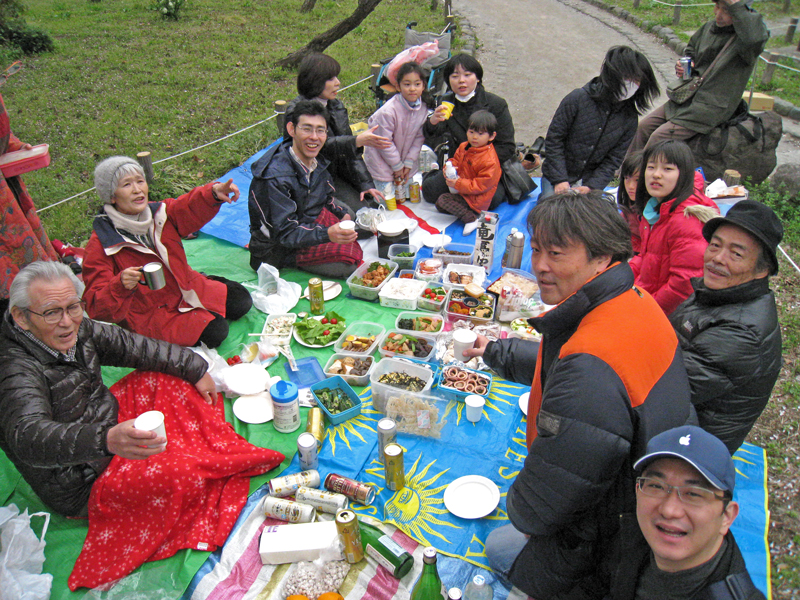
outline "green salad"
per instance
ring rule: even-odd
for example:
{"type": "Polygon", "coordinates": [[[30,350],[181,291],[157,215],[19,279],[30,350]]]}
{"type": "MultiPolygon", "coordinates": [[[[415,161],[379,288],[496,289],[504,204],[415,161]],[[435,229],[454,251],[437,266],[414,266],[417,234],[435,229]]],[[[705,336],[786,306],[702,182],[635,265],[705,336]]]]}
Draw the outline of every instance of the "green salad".
{"type": "Polygon", "coordinates": [[[334,311],[329,311],[320,319],[310,316],[295,323],[295,330],[302,341],[307,344],[323,346],[338,339],[343,332],[346,326],[344,318],[334,311]]]}

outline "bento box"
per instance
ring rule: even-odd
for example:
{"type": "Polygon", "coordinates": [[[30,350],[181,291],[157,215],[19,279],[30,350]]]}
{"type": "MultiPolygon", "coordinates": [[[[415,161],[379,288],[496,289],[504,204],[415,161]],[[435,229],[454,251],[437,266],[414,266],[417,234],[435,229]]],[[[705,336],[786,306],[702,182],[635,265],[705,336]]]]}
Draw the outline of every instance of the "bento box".
{"type": "Polygon", "coordinates": [[[349,324],[334,345],[334,352],[338,353],[365,356],[371,355],[375,350],[379,341],[386,330],[382,325],[369,322],[357,321],[349,324]]]}
{"type": "Polygon", "coordinates": [[[383,357],[406,356],[412,357],[425,362],[429,361],[435,354],[436,340],[436,336],[432,335],[427,335],[416,332],[405,332],[392,329],[386,332],[379,342],[378,350],[383,357]],[[397,350],[388,349],[388,347],[396,347],[397,350]],[[408,352],[413,352],[413,354],[405,354],[408,352]]]}
{"type": "Polygon", "coordinates": [[[417,363],[399,358],[383,358],[375,366],[369,376],[372,395],[373,409],[385,414],[386,401],[393,395],[414,395],[421,394],[430,390],[434,382],[436,370],[433,365],[417,363]],[[404,389],[404,385],[414,384],[411,389],[404,389]]]}
{"type": "Polygon", "coordinates": [[[483,267],[466,264],[451,263],[447,265],[442,276],[442,281],[453,286],[458,286],[463,287],[471,282],[483,288],[486,277],[486,273],[483,267]]]}
{"type": "Polygon", "coordinates": [[[427,282],[416,279],[407,279],[393,278],[384,285],[379,293],[379,297],[381,306],[406,310],[415,310],[417,306],[418,297],[427,286],[427,282]]]}
{"type": "Polygon", "coordinates": [[[441,312],[447,299],[447,295],[452,286],[438,282],[427,282],[427,287],[423,289],[421,294],[417,301],[417,310],[422,310],[434,312],[441,312]],[[429,289],[431,293],[427,293],[429,289]]]}
{"type": "Polygon", "coordinates": [[[351,294],[355,297],[371,301],[377,300],[381,289],[393,276],[398,267],[396,263],[390,260],[379,259],[370,263],[365,263],[358,268],[346,281],[351,294]],[[389,271],[385,278],[376,286],[372,287],[358,282],[364,280],[365,276],[376,269],[375,265],[383,266],[389,271]]]}
{"type": "Polygon", "coordinates": [[[398,316],[395,323],[395,327],[398,331],[412,333],[423,333],[434,336],[438,334],[443,330],[444,324],[444,318],[440,315],[436,315],[424,312],[401,312],[398,316]]]}
{"type": "Polygon", "coordinates": [[[441,376],[438,383],[437,391],[440,396],[447,399],[462,401],[469,395],[473,394],[488,398],[492,382],[492,376],[489,372],[478,371],[454,364],[450,364],[443,367],[441,376]]]}
{"type": "Polygon", "coordinates": [[[432,253],[433,258],[437,258],[441,260],[445,266],[449,264],[468,264],[472,266],[474,254],[474,246],[471,244],[452,243],[434,249],[432,253]]]}
{"type": "Polygon", "coordinates": [[[365,387],[369,382],[369,377],[377,362],[373,356],[359,356],[352,354],[334,353],[324,367],[324,373],[327,378],[340,377],[352,386],[365,387]],[[356,361],[368,363],[367,371],[362,375],[358,375],[346,372],[342,373],[331,373],[330,371],[338,362],[342,369],[346,369],[348,365],[347,363],[356,361]]]}
{"type": "Polygon", "coordinates": [[[445,315],[450,323],[460,320],[469,320],[476,324],[485,324],[494,321],[496,296],[486,293],[477,298],[470,296],[462,289],[455,287],[449,292],[446,302],[445,315]]]}

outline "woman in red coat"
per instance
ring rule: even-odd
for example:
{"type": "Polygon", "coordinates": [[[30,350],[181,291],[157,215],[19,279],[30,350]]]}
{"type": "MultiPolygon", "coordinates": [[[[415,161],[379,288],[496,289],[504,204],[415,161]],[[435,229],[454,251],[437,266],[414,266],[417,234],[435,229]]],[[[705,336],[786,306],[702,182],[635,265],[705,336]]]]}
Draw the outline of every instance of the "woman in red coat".
{"type": "Polygon", "coordinates": [[[232,180],[207,184],[177,198],[153,203],[148,202],[148,186],[141,166],[134,159],[118,156],[104,160],[95,169],[95,185],[99,196],[104,202],[103,213],[94,218],[92,235],[87,246],[83,266],[87,311],[92,318],[115,323],[140,334],[186,346],[205,344],[212,348],[220,345],[228,335],[229,326],[226,319],[235,320],[245,315],[252,305],[251,297],[243,286],[226,278],[201,275],[190,268],[180,238],[199,229],[216,215],[222,203],[237,201],[240,192],[232,180]],[[142,266],[152,262],[161,263],[166,285],[156,291],[142,284],[142,266]]]}
{"type": "Polygon", "coordinates": [[[703,193],[705,183],[701,174],[695,171],[695,162],[691,150],[684,142],[669,140],[646,149],[642,159],[643,170],[636,192],[636,208],[642,216],[640,223],[640,254],[629,260],[635,276],[635,284],[649,292],[668,315],[693,292],[690,279],[703,275],[703,256],[707,243],[702,235],[702,226],[709,219],[720,214],[716,204],[703,193]]]}

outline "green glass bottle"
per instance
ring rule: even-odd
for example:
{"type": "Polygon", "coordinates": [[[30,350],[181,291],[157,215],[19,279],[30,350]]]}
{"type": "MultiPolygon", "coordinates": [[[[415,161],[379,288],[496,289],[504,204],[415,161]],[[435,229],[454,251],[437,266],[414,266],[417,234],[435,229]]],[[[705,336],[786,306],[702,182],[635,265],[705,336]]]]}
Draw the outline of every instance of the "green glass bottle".
{"type": "Polygon", "coordinates": [[[446,598],[443,585],[437,571],[437,552],[435,548],[431,547],[426,547],[423,552],[423,560],[424,564],[421,576],[415,585],[410,596],[410,600],[438,600],[446,598]]]}
{"type": "Polygon", "coordinates": [[[362,519],[360,525],[362,543],[365,553],[382,565],[393,577],[400,579],[412,569],[414,562],[413,556],[404,549],[381,530],[367,523],[362,519]]]}

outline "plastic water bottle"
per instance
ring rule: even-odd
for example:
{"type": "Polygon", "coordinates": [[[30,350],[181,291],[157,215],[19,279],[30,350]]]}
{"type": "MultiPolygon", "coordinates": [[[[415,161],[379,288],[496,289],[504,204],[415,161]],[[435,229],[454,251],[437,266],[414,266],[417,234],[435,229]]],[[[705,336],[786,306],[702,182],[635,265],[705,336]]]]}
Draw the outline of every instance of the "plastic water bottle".
{"type": "Polygon", "coordinates": [[[445,177],[449,179],[453,179],[457,178],[457,172],[456,168],[452,164],[452,162],[448,160],[445,165],[445,169],[444,171],[445,177]]]}
{"type": "Polygon", "coordinates": [[[475,575],[472,581],[467,586],[463,596],[463,600],[492,600],[493,596],[493,591],[490,585],[486,583],[485,577],[482,575],[475,575]]]}

